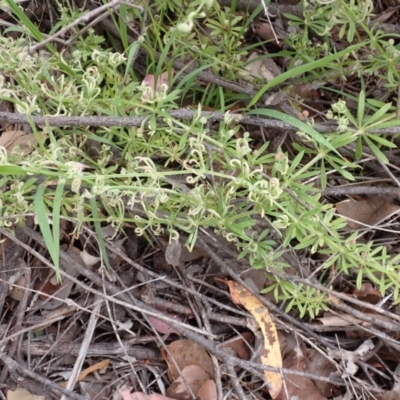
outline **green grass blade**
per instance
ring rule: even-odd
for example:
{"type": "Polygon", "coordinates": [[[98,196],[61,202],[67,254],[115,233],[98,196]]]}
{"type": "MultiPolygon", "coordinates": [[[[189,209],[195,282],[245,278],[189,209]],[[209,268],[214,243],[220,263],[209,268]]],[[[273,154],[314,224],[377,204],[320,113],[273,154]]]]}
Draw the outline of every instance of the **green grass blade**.
{"type": "MultiPolygon", "coordinates": [[[[52,218],[53,226],[53,240],[54,244],[57,244],[56,248],[57,254],[56,256],[59,260],[59,253],[60,231],[60,218],[61,206],[63,197],[65,181],[64,179],[60,179],[57,186],[54,199],[53,208],[52,218]]],[[[59,283],[61,280],[61,276],[57,274],[58,271],[56,269],[57,280],[59,283]]]]}
{"type": "Polygon", "coordinates": [[[126,63],[126,68],[124,76],[123,81],[125,81],[128,75],[130,70],[132,67],[132,62],[133,58],[139,49],[140,45],[141,44],[137,41],[135,41],[129,46],[128,55],[126,63]]]}
{"type": "Polygon", "coordinates": [[[55,241],[52,234],[46,211],[46,209],[43,197],[45,188],[45,184],[41,184],[38,188],[36,193],[34,202],[35,206],[36,215],[42,235],[46,245],[48,251],[53,262],[58,283],[61,282],[61,278],[59,266],[59,240],[55,241]]]}
{"type": "Polygon", "coordinates": [[[27,172],[22,168],[18,166],[8,165],[4,165],[0,166],[0,175],[26,175],[27,172]]]}
{"type": "Polygon", "coordinates": [[[31,21],[25,14],[18,4],[16,4],[14,0],[6,0],[7,5],[10,7],[12,11],[21,23],[29,30],[31,34],[35,39],[40,41],[44,39],[42,34],[36,26],[31,21]]]}
{"type": "MultiPolygon", "coordinates": [[[[211,67],[211,64],[207,64],[200,67],[186,75],[183,74],[184,77],[180,80],[176,87],[176,90],[178,90],[184,86],[187,82],[192,82],[201,71],[205,70],[210,67],[211,67]]],[[[174,80],[178,80],[179,75],[181,72],[175,76],[174,80]]]]}
{"type": "Polygon", "coordinates": [[[315,141],[324,146],[335,153],[341,157],[340,153],[336,150],[334,146],[329,142],[317,131],[309,125],[291,116],[275,110],[262,108],[264,109],[257,109],[249,111],[248,114],[258,114],[277,119],[287,123],[305,132],[311,136],[315,141]]]}
{"type": "Polygon", "coordinates": [[[100,223],[100,219],[98,213],[97,207],[98,207],[95,196],[91,197],[90,202],[94,225],[100,252],[103,261],[109,271],[113,270],[112,269],[109,260],[103,236],[101,229],[100,223]]]}
{"type": "Polygon", "coordinates": [[[358,126],[356,127],[360,127],[364,124],[363,123],[365,112],[365,105],[366,97],[364,89],[363,88],[359,94],[358,103],[357,114],[357,118],[358,126]]]}
{"type": "Polygon", "coordinates": [[[358,49],[363,46],[365,46],[365,42],[363,42],[358,44],[350,46],[347,48],[337,53],[328,56],[310,63],[304,64],[300,66],[287,71],[279,75],[266,84],[254,97],[250,102],[247,107],[248,109],[257,103],[266,91],[277,85],[290,79],[296,76],[301,75],[312,70],[323,67],[340,57],[344,56],[358,49]]]}

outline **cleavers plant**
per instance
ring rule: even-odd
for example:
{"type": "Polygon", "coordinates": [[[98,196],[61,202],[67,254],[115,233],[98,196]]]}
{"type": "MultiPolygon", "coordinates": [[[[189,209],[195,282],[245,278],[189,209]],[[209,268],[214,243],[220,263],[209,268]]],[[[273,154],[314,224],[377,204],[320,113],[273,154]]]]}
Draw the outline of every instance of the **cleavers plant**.
{"type": "MultiPolygon", "coordinates": [[[[134,44],[123,39],[125,53],[104,48],[104,40],[91,30],[80,36],[62,56],[49,47],[45,54],[29,55],[28,49],[39,37],[25,32],[19,39],[0,37],[0,98],[14,104],[17,112],[32,115],[86,116],[97,115],[145,117],[138,127],[105,127],[94,130],[88,127],[60,128],[30,124],[38,146],[28,154],[15,147],[12,152],[0,149],[1,192],[0,196],[1,226],[10,227],[12,223],[23,222],[25,213],[36,212],[45,239],[54,249],[52,257],[56,266],[58,229],[47,222],[50,215],[54,226],[61,216],[75,222],[77,236],[85,223],[110,223],[120,231],[128,224],[135,226],[137,235],[168,233],[173,239],[183,232],[187,237],[186,246],[192,250],[200,230],[209,228],[237,245],[239,256],[255,268],[264,269],[272,284],[264,291],[272,291],[278,300],[287,300],[286,310],[297,308],[302,316],[314,317],[328,306],[328,298],[318,290],[291,283],[273,274],[291,266],[282,257],[288,249],[324,255],[321,271],[332,267],[347,274],[355,274],[358,286],[367,278],[378,286],[382,294],[392,291],[395,299],[399,299],[399,257],[391,258],[384,247],[356,241],[357,234],[346,235],[343,230],[347,222],[335,214],[334,206],[321,202],[321,190],[327,185],[326,175],[334,170],[347,180],[354,179],[363,146],[368,146],[374,156],[386,162],[385,149],[393,147],[392,142],[374,133],[376,129],[396,124],[392,106],[367,97],[364,90],[360,91],[357,113],[353,113],[342,99],[333,104],[328,116],[338,121],[338,131],[325,137],[316,131],[312,120],[300,121],[273,110],[262,108],[253,109],[251,113],[284,120],[295,127],[303,143],[293,145],[296,152],[293,157],[280,149],[274,154],[268,153],[268,142],[256,149],[249,134],[236,137],[239,129],[227,108],[239,97],[214,85],[202,87],[196,82],[196,74],[214,59],[213,71],[231,78],[239,73],[246,53],[242,45],[245,29],[252,20],[244,14],[237,17],[232,9],[224,9],[215,2],[191,2],[189,8],[183,7],[183,0],[163,0],[154,2],[158,15],[149,18],[149,25],[134,44]],[[146,50],[149,63],[149,73],[167,71],[171,80],[173,75],[170,60],[179,59],[191,49],[189,55],[199,64],[189,79],[180,83],[177,89],[163,85],[155,91],[139,81],[129,63],[130,55],[139,48],[146,50]],[[195,101],[200,97],[205,101],[197,104],[194,118],[188,122],[171,116],[171,111],[177,109],[189,97],[195,101]],[[211,106],[225,113],[225,119],[212,129],[202,113],[203,106],[211,106]],[[354,163],[341,156],[342,147],[354,148],[354,163]],[[206,14],[208,34],[201,22],[206,14]],[[56,185],[43,185],[43,181],[57,181],[56,185]],[[96,149],[96,158],[89,152],[90,146],[96,149]],[[160,64],[157,54],[164,59],[160,64]]],[[[291,49],[284,52],[294,67],[264,86],[249,104],[254,107],[265,91],[287,80],[306,81],[315,76],[325,80],[335,71],[346,73],[353,68],[360,75],[393,68],[384,57],[398,57],[392,42],[384,43],[384,35],[367,30],[367,38],[338,53],[326,41],[319,47],[301,47],[301,43],[312,43],[311,31],[328,36],[322,26],[333,23],[327,10],[335,6],[330,2],[315,2],[305,21],[290,17],[294,25],[304,30],[294,32],[287,42],[291,49]],[[376,55],[376,62],[359,60],[356,51],[367,48],[376,55]]],[[[335,15],[335,24],[342,24],[338,35],[351,42],[357,35],[351,17],[357,15],[366,28],[371,11],[361,13],[362,2],[346,4],[343,0],[335,15]]],[[[121,32],[125,30],[123,23],[114,18],[121,32]]],[[[129,19],[129,8],[124,8],[124,16],[129,19]]],[[[15,18],[23,18],[16,10],[15,18]]]]}

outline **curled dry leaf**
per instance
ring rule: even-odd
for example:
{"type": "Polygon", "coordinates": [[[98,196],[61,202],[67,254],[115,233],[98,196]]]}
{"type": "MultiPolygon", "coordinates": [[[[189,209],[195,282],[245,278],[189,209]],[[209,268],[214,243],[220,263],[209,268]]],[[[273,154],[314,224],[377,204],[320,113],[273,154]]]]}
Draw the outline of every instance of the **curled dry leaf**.
{"type": "Polygon", "coordinates": [[[197,393],[199,400],[217,400],[217,394],[215,382],[212,380],[207,380],[199,390],[197,393]]]}
{"type": "Polygon", "coordinates": [[[362,301],[364,301],[371,304],[375,304],[379,303],[381,299],[381,295],[379,291],[375,289],[371,283],[367,282],[362,284],[360,290],[356,289],[353,294],[356,298],[362,301]]]}
{"type": "Polygon", "coordinates": [[[180,265],[180,261],[182,250],[182,246],[179,240],[180,239],[176,239],[174,240],[173,240],[167,245],[165,253],[165,258],[168,264],[177,267],[180,265]]]}
{"type": "Polygon", "coordinates": [[[81,257],[83,262],[84,262],[85,266],[90,267],[94,266],[95,264],[101,260],[101,257],[91,256],[93,255],[89,254],[86,250],[83,250],[80,254],[81,257]]]}
{"type": "Polygon", "coordinates": [[[281,74],[281,70],[272,59],[264,55],[260,56],[257,52],[253,52],[249,57],[244,68],[250,76],[243,75],[245,79],[250,78],[250,81],[254,77],[260,78],[268,82],[270,81],[280,74],[281,74]]]}
{"type": "MultiPolygon", "coordinates": [[[[155,80],[155,76],[151,74],[146,75],[142,82],[142,86],[146,88],[146,89],[143,93],[142,97],[142,101],[145,103],[152,100],[162,91],[166,92],[169,86],[168,72],[164,72],[155,80]]],[[[173,70],[172,73],[173,76],[173,70]]]]}
{"type": "Polygon", "coordinates": [[[233,349],[236,353],[238,357],[245,360],[249,360],[251,356],[251,347],[249,343],[253,340],[254,336],[251,332],[243,332],[240,336],[236,336],[224,342],[221,347],[224,349],[233,349]]]}
{"type": "Polygon", "coordinates": [[[23,297],[27,283],[27,279],[25,275],[21,275],[12,287],[10,291],[9,296],[13,299],[17,301],[21,301],[23,297]]]}
{"type": "Polygon", "coordinates": [[[178,378],[180,375],[170,357],[173,357],[180,370],[182,370],[187,366],[192,365],[196,365],[200,367],[212,378],[214,378],[214,374],[212,361],[206,350],[191,340],[187,339],[181,339],[173,342],[167,346],[170,353],[170,356],[162,350],[162,355],[168,366],[168,375],[171,382],[178,378]]]}
{"type": "Polygon", "coordinates": [[[182,376],[180,376],[170,385],[166,392],[168,396],[173,398],[177,400],[191,400],[192,396],[187,387],[186,384],[187,383],[194,394],[197,395],[198,392],[207,381],[210,380],[210,376],[202,368],[197,365],[190,365],[182,369],[182,376]],[[185,379],[181,378],[184,377],[185,379]]]}
{"type": "MultiPolygon", "coordinates": [[[[272,320],[268,309],[254,296],[246,289],[236,282],[232,281],[227,281],[230,290],[232,301],[245,307],[253,316],[259,325],[264,337],[264,348],[261,357],[262,365],[282,368],[282,360],[279,341],[275,325],[272,320]]],[[[265,377],[269,386],[269,392],[272,398],[273,399],[277,398],[282,388],[283,383],[280,372],[265,371],[265,377]]]]}
{"type": "MultiPolygon", "coordinates": [[[[105,359],[87,368],[80,373],[77,379],[77,382],[79,382],[85,379],[87,377],[86,376],[95,371],[97,371],[108,367],[110,361],[109,359],[105,359]]],[[[66,387],[67,383],[67,381],[62,383],[61,382],[61,386],[66,387]]]]}

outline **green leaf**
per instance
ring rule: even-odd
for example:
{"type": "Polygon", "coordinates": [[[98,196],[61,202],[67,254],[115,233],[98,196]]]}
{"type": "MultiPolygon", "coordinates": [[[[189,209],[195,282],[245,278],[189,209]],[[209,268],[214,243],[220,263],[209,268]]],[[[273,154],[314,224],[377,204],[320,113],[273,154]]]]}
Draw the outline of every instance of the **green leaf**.
{"type": "Polygon", "coordinates": [[[364,126],[368,128],[370,125],[376,122],[380,119],[381,119],[385,116],[392,106],[391,103],[388,103],[383,106],[375,113],[369,117],[365,119],[364,124],[364,126]]]}
{"type": "Polygon", "coordinates": [[[24,169],[18,166],[8,165],[4,165],[0,166],[0,175],[25,175],[28,173],[24,169]]]}
{"type": "Polygon", "coordinates": [[[37,27],[27,16],[23,11],[20,6],[16,4],[17,3],[13,0],[6,0],[7,5],[9,6],[15,15],[19,20],[30,32],[35,39],[40,41],[44,39],[42,34],[37,27]]]}
{"type": "Polygon", "coordinates": [[[288,174],[289,176],[293,174],[298,165],[302,159],[304,155],[304,151],[300,151],[293,160],[293,161],[290,162],[290,167],[288,171],[288,174]]]}
{"type": "Polygon", "coordinates": [[[320,178],[321,188],[324,189],[326,188],[327,182],[327,177],[326,175],[325,164],[323,160],[321,161],[320,178]]]}
{"type": "Polygon", "coordinates": [[[388,159],[387,158],[375,144],[367,137],[365,137],[365,140],[372,152],[375,156],[376,158],[385,163],[388,163],[388,159]]]}
{"type": "Polygon", "coordinates": [[[356,147],[355,156],[356,160],[360,160],[362,155],[363,149],[362,139],[360,136],[357,138],[356,147]]]}
{"type": "Polygon", "coordinates": [[[375,135],[371,134],[366,136],[370,139],[384,146],[391,148],[397,148],[396,144],[378,135],[375,135]]]}
{"type": "MultiPolygon", "coordinates": [[[[53,243],[58,243],[56,250],[58,252],[57,259],[59,259],[59,252],[60,230],[60,218],[61,206],[63,198],[64,189],[65,181],[64,179],[60,179],[57,186],[54,199],[53,206],[52,220],[53,226],[53,243]]],[[[61,276],[58,269],[56,269],[57,282],[61,282],[61,276]]]]}
{"type": "Polygon", "coordinates": [[[51,231],[43,196],[44,196],[45,184],[41,184],[38,188],[36,193],[34,202],[36,215],[42,235],[51,258],[54,266],[57,280],[57,282],[61,282],[61,279],[59,263],[59,240],[54,241],[54,237],[51,231]]]}
{"type": "Polygon", "coordinates": [[[341,157],[340,153],[334,148],[332,144],[325,139],[321,134],[309,125],[291,116],[275,110],[262,108],[249,111],[248,114],[260,114],[269,117],[277,119],[287,123],[305,132],[311,136],[317,142],[335,153],[341,157]]]}
{"type": "Polygon", "coordinates": [[[261,89],[257,93],[250,102],[247,107],[248,109],[257,103],[266,91],[276,86],[281,83],[286,81],[296,76],[301,75],[314,69],[321,68],[325,66],[331,62],[356,50],[366,45],[367,43],[363,42],[358,44],[350,46],[343,50],[337,53],[328,56],[318,60],[300,66],[287,71],[279,75],[270,81],[261,89]]]}
{"type": "Polygon", "coordinates": [[[359,95],[358,102],[357,117],[358,127],[361,127],[363,124],[364,115],[365,111],[365,92],[364,90],[365,89],[361,90],[359,95]]]}
{"type": "Polygon", "coordinates": [[[135,41],[129,46],[128,55],[126,63],[126,68],[124,76],[123,81],[125,81],[129,73],[129,71],[132,66],[132,62],[133,58],[137,51],[139,51],[140,43],[137,41],[135,41]]]}
{"type": "Polygon", "coordinates": [[[91,211],[92,211],[93,221],[95,227],[96,237],[98,242],[100,254],[101,254],[102,260],[110,272],[111,270],[112,272],[111,264],[110,264],[103,236],[101,229],[100,220],[97,209],[98,205],[96,201],[96,197],[92,196],[90,199],[91,211]]]}

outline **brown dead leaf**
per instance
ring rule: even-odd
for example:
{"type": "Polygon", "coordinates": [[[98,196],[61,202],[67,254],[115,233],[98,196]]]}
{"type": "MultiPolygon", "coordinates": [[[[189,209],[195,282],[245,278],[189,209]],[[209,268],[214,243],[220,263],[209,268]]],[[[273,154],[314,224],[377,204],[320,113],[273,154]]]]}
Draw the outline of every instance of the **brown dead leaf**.
{"type": "Polygon", "coordinates": [[[10,130],[2,133],[0,137],[0,145],[6,148],[9,156],[15,148],[19,147],[21,150],[23,155],[29,154],[33,151],[37,144],[36,138],[34,134],[27,134],[23,131],[10,130]]]}
{"type": "Polygon", "coordinates": [[[245,360],[249,360],[251,356],[251,348],[249,343],[253,340],[254,336],[251,332],[243,332],[240,336],[236,336],[224,342],[221,347],[224,349],[233,349],[236,353],[238,357],[245,360]]]}
{"type": "Polygon", "coordinates": [[[12,288],[10,291],[9,296],[13,299],[17,301],[21,301],[24,295],[28,281],[25,275],[21,275],[15,283],[15,286],[12,286],[12,288]]]}
{"type": "MultiPolygon", "coordinates": [[[[335,312],[335,314],[328,312],[323,314],[324,316],[317,319],[325,326],[343,326],[358,325],[367,326],[371,325],[371,323],[358,319],[346,313],[340,312],[335,312]]],[[[373,312],[368,312],[367,313],[365,309],[364,312],[376,319],[381,319],[382,321],[391,322],[390,318],[384,315],[373,312]]]]}
{"type": "MultiPolygon", "coordinates": [[[[214,376],[212,361],[206,350],[191,340],[187,339],[183,339],[172,342],[168,347],[171,357],[173,357],[180,370],[190,365],[196,365],[202,368],[213,380],[214,376]]],[[[168,365],[168,375],[171,382],[178,378],[180,375],[174,364],[170,359],[170,357],[163,349],[161,352],[164,359],[168,365]]]]}
{"type": "Polygon", "coordinates": [[[373,24],[378,23],[383,23],[387,21],[392,15],[398,11],[398,7],[395,7],[395,8],[387,10],[375,18],[371,21],[373,24]]]}
{"type": "MultiPolygon", "coordinates": [[[[197,393],[202,387],[206,382],[210,380],[210,376],[202,368],[197,365],[190,365],[182,369],[182,374],[193,393],[197,395],[197,393]]],[[[167,396],[171,397],[177,400],[191,400],[192,396],[187,387],[182,376],[179,376],[169,387],[166,392],[167,396]]]]}
{"type": "MultiPolygon", "coordinates": [[[[388,391],[383,394],[374,394],[376,400],[399,400],[400,398],[400,389],[396,390],[390,391],[388,391]]],[[[370,399],[372,400],[372,398],[370,399]]]]}
{"type": "Polygon", "coordinates": [[[390,203],[388,198],[381,196],[372,196],[364,200],[346,200],[336,204],[336,210],[338,214],[348,219],[347,228],[352,229],[356,229],[365,228],[366,226],[375,226],[392,215],[399,212],[400,206],[390,203]]]}
{"type": "MultiPolygon", "coordinates": [[[[66,278],[63,278],[62,282],[58,283],[55,275],[53,271],[48,269],[42,269],[43,273],[40,280],[39,278],[35,283],[35,290],[41,291],[40,298],[44,303],[39,305],[41,309],[49,310],[53,310],[64,304],[66,299],[68,298],[71,292],[74,282],[66,278]]],[[[82,263],[82,258],[79,249],[71,245],[67,250],[68,255],[78,263],[82,263]]],[[[61,259],[60,264],[61,269],[69,275],[73,277],[76,277],[78,273],[76,269],[61,259]]]]}
{"type": "Polygon", "coordinates": [[[25,389],[20,387],[17,387],[15,391],[8,390],[6,394],[7,396],[7,400],[45,400],[46,396],[42,396],[34,395],[29,392],[25,389]]]}
{"type": "MultiPolygon", "coordinates": [[[[262,365],[280,368],[282,367],[282,360],[279,341],[275,325],[272,320],[268,309],[254,296],[246,289],[236,282],[232,281],[227,281],[230,290],[232,301],[245,307],[253,316],[259,325],[264,337],[264,348],[261,357],[262,365]]],[[[269,386],[269,393],[274,400],[280,392],[283,384],[281,374],[277,372],[265,371],[264,373],[269,386]]]]}
{"type": "Polygon", "coordinates": [[[71,292],[74,282],[66,279],[60,284],[54,283],[49,279],[43,284],[39,280],[35,282],[35,289],[41,291],[39,297],[43,302],[43,304],[40,304],[40,308],[46,310],[53,310],[61,306],[69,296],[71,292]]]}
{"type": "MultiPolygon", "coordinates": [[[[294,398],[312,400],[326,400],[311,379],[306,377],[294,375],[287,375],[285,381],[285,385],[275,400],[288,400],[294,398]]],[[[305,353],[305,348],[301,350],[297,348],[292,352],[290,353],[283,363],[283,367],[295,371],[306,372],[310,371],[305,353]]]]}
{"type": "Polygon", "coordinates": [[[252,24],[252,28],[255,34],[259,36],[262,39],[271,41],[279,46],[283,46],[283,31],[281,36],[280,33],[282,32],[278,32],[277,26],[271,26],[271,23],[262,21],[261,20],[257,20],[252,24]],[[275,41],[278,40],[278,43],[275,41]]]}
{"type": "Polygon", "coordinates": [[[180,261],[182,250],[182,245],[179,240],[180,239],[173,239],[167,246],[165,252],[165,258],[168,264],[177,267],[179,266],[181,261],[180,261]]]}
{"type": "Polygon", "coordinates": [[[268,82],[270,81],[280,74],[281,74],[281,70],[271,58],[264,56],[266,55],[260,56],[257,52],[253,52],[249,56],[244,68],[243,74],[245,79],[249,78],[250,80],[254,77],[259,78],[268,82]],[[245,74],[248,73],[249,75],[245,74]]]}
{"type": "MultiPolygon", "coordinates": [[[[179,332],[170,326],[165,322],[157,318],[152,316],[147,317],[152,326],[157,330],[157,332],[167,335],[174,333],[175,334],[180,335],[179,332]]],[[[161,310],[157,308],[160,313],[176,321],[182,322],[182,319],[177,315],[171,314],[165,311],[166,310],[161,310]]]]}
{"type": "MultiPolygon", "coordinates": [[[[155,78],[155,76],[151,74],[145,76],[142,82],[142,86],[146,88],[142,96],[142,101],[145,103],[152,100],[162,91],[167,91],[169,84],[168,73],[167,71],[162,73],[159,77],[155,78]]],[[[173,70],[172,73],[173,76],[173,70]]]]}
{"type": "Polygon", "coordinates": [[[367,282],[362,284],[360,290],[356,289],[353,294],[356,298],[362,301],[364,301],[371,304],[375,304],[379,303],[381,299],[381,295],[378,290],[376,290],[370,282],[367,282]]]}
{"type": "Polygon", "coordinates": [[[369,323],[365,323],[359,319],[348,314],[338,312],[337,315],[336,315],[329,313],[325,313],[323,317],[319,318],[317,318],[323,325],[324,326],[340,326],[363,325],[370,325],[369,323]]]}
{"type": "MultiPolygon", "coordinates": [[[[85,379],[87,375],[95,371],[97,371],[105,368],[108,367],[110,361],[109,359],[105,359],[87,368],[80,373],[77,379],[77,383],[85,379]]],[[[62,387],[66,387],[67,383],[67,381],[66,381],[62,383],[61,384],[62,387]]]]}
{"type": "Polygon", "coordinates": [[[197,394],[199,400],[217,400],[217,394],[215,382],[212,380],[207,380],[203,385],[198,391],[197,394]]]}
{"type": "MultiPolygon", "coordinates": [[[[314,349],[308,352],[308,358],[309,372],[316,375],[328,378],[331,376],[331,373],[335,373],[337,370],[333,363],[329,359],[328,357],[322,354],[318,351],[314,349]]],[[[316,380],[313,381],[315,385],[319,390],[323,396],[328,397],[332,396],[332,390],[334,385],[328,382],[316,380]]]]}
{"type": "Polygon", "coordinates": [[[130,392],[128,391],[122,391],[121,394],[123,400],[176,400],[159,394],[153,394],[147,395],[141,392],[128,393],[130,392]]]}
{"type": "Polygon", "coordinates": [[[314,82],[316,83],[302,84],[295,84],[291,85],[288,89],[288,94],[292,97],[309,100],[318,101],[320,98],[320,91],[319,93],[320,88],[327,84],[324,82],[314,82]]]}

